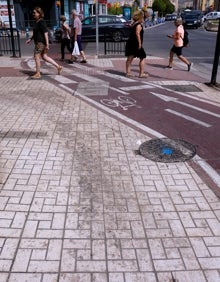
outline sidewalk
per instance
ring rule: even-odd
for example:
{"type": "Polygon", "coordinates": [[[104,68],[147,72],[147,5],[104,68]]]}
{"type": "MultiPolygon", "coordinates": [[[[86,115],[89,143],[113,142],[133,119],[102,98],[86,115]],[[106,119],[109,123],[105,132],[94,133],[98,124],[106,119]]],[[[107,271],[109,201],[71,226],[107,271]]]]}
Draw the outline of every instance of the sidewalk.
{"type": "MultiPolygon", "coordinates": [[[[196,171],[192,162],[168,163],[154,162],[135,154],[139,141],[143,142],[152,139],[151,135],[135,129],[128,124],[123,123],[62,89],[47,79],[32,81],[24,71],[24,65],[29,57],[20,59],[0,58],[1,75],[0,80],[0,208],[0,281],[21,282],[25,281],[38,282],[62,281],[75,282],[204,282],[220,282],[220,202],[206,181],[196,171]]],[[[150,57],[151,63],[147,70],[152,73],[152,82],[160,84],[167,82],[175,84],[182,83],[196,83],[208,90],[203,92],[204,98],[219,104],[220,100],[218,92],[203,85],[204,81],[194,74],[178,71],[169,75],[167,71],[158,73],[157,64],[165,64],[165,60],[150,57]]],[[[89,63],[95,68],[105,70],[105,66],[111,63],[114,70],[123,71],[124,66],[119,59],[96,59],[88,56],[89,63]]],[[[67,77],[73,70],[65,66],[64,73],[67,77]]],[[[55,71],[51,67],[50,76],[55,71]]]]}

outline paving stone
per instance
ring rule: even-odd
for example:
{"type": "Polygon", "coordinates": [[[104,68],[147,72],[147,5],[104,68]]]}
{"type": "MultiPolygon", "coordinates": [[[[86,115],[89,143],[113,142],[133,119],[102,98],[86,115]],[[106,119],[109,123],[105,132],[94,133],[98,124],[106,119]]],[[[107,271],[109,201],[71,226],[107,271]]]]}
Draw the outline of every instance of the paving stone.
{"type": "MultiPolygon", "coordinates": [[[[189,163],[167,164],[153,162],[134,154],[137,140],[150,140],[151,137],[115,119],[66,91],[59,86],[73,80],[73,91],[77,88],[77,84],[96,75],[96,70],[79,69],[75,76],[69,73],[68,67],[64,66],[64,71],[69,76],[56,82],[56,76],[49,75],[52,70],[43,63],[43,70],[48,75],[47,79],[37,81],[29,80],[25,74],[14,78],[16,71],[11,72],[10,78],[1,76],[0,81],[1,90],[0,95],[0,264],[0,281],[73,282],[170,282],[174,278],[179,282],[209,281],[215,282],[219,281],[220,250],[219,199],[189,163]]],[[[90,62],[102,68],[122,65],[122,61],[101,61],[97,59],[90,62]]],[[[29,66],[35,66],[32,59],[29,66]]],[[[7,67],[4,62],[0,68],[7,67]]],[[[161,86],[166,82],[158,82],[161,86]]]]}

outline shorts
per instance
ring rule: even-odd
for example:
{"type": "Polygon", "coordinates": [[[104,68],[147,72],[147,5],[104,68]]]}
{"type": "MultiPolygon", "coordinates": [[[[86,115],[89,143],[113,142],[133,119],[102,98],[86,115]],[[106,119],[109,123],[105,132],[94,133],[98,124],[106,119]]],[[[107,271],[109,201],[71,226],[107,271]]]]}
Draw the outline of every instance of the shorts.
{"type": "Polygon", "coordinates": [[[178,56],[181,56],[182,54],[182,48],[184,47],[176,47],[174,44],[170,51],[174,53],[178,56]]]}
{"type": "Polygon", "coordinates": [[[81,35],[77,35],[77,41],[79,49],[79,51],[83,51],[82,44],[82,42],[81,35]]]}
{"type": "Polygon", "coordinates": [[[34,50],[34,54],[46,54],[48,50],[46,49],[46,45],[44,43],[40,42],[38,43],[36,43],[35,46],[34,50]]]}

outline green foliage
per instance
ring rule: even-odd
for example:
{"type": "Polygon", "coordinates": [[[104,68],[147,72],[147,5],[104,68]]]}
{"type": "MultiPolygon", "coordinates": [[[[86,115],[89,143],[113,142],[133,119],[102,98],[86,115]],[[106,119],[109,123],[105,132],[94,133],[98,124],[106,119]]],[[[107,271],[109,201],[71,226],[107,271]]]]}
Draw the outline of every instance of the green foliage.
{"type": "Polygon", "coordinates": [[[175,6],[169,1],[171,0],[163,0],[166,5],[165,14],[172,14],[175,10],[175,6]]]}
{"type": "Polygon", "coordinates": [[[112,5],[108,10],[108,14],[117,15],[123,14],[122,7],[117,7],[114,5],[112,5]]]}
{"type": "Polygon", "coordinates": [[[153,3],[152,7],[153,11],[158,11],[158,15],[160,16],[164,14],[166,9],[166,3],[165,5],[164,0],[155,0],[153,3]]]}
{"type": "Polygon", "coordinates": [[[163,16],[165,14],[172,14],[175,10],[175,6],[169,1],[171,0],[155,0],[153,3],[152,7],[153,11],[158,11],[159,16],[163,16]]]}

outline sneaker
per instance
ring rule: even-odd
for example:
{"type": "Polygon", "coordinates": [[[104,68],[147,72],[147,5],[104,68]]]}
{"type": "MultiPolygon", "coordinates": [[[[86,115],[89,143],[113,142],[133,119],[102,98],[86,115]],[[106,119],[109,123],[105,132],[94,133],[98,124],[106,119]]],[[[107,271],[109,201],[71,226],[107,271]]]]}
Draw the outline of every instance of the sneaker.
{"type": "Polygon", "coordinates": [[[187,65],[188,67],[188,72],[189,72],[193,64],[194,63],[191,63],[187,65]]]}
{"type": "Polygon", "coordinates": [[[73,64],[73,61],[72,60],[68,60],[68,64],[73,64]]]}
{"type": "Polygon", "coordinates": [[[81,63],[86,63],[88,62],[84,59],[79,62],[81,63]]]}
{"type": "Polygon", "coordinates": [[[166,69],[173,70],[173,67],[168,65],[168,66],[165,67],[166,69]]]}

